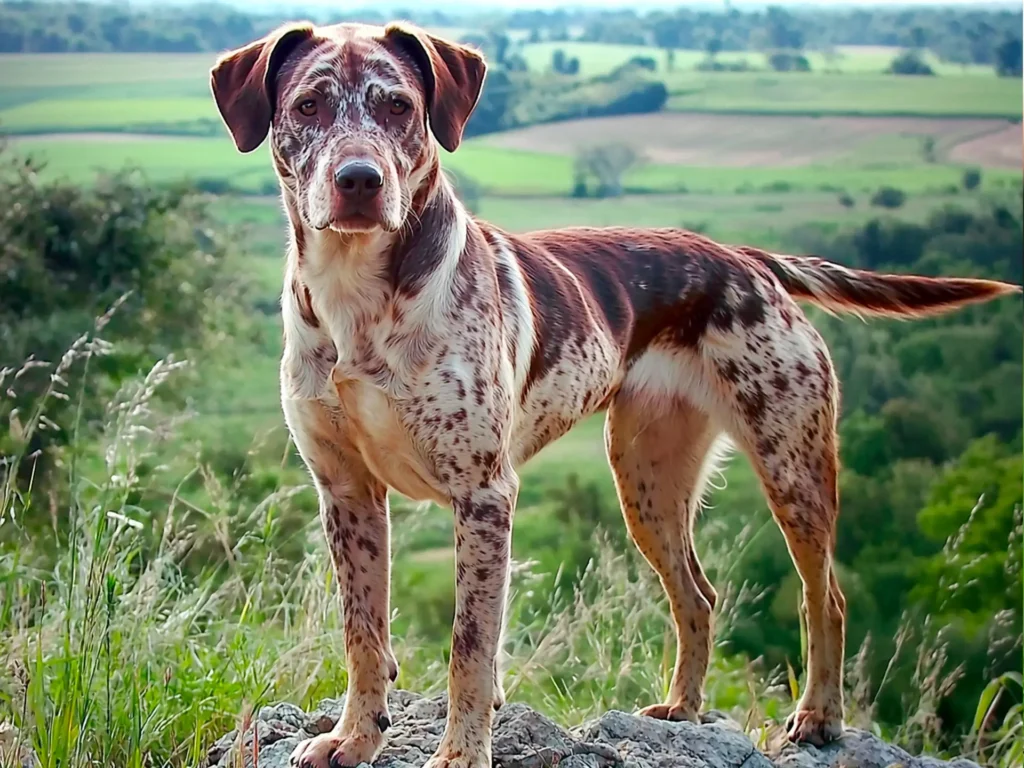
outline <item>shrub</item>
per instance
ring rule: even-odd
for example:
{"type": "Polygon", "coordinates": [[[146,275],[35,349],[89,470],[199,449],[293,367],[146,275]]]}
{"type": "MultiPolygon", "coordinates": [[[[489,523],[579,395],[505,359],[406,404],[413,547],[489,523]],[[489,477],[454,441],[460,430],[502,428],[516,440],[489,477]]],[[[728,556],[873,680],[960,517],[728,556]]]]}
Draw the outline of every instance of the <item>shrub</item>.
{"type": "Polygon", "coordinates": [[[810,61],[804,56],[796,52],[784,51],[778,51],[773,53],[769,57],[769,63],[773,70],[780,72],[798,71],[799,72],[807,72],[811,70],[810,61]]]}
{"type": "Polygon", "coordinates": [[[754,68],[747,60],[743,59],[735,61],[724,61],[708,57],[699,62],[696,66],[697,71],[726,72],[744,72],[753,70],[754,68]]]}
{"type": "Polygon", "coordinates": [[[973,168],[965,171],[962,178],[962,185],[965,190],[972,191],[976,189],[980,186],[982,179],[981,169],[973,168]]]}
{"type": "Polygon", "coordinates": [[[563,49],[557,49],[553,52],[552,59],[552,70],[557,73],[568,75],[575,75],[579,73],[580,64],[578,57],[568,57],[563,49]]]}
{"type": "Polygon", "coordinates": [[[932,76],[935,74],[932,68],[925,62],[917,51],[910,50],[901,54],[894,59],[887,70],[889,74],[919,76],[932,76]]]}
{"type": "Polygon", "coordinates": [[[193,185],[196,190],[210,194],[217,195],[224,195],[236,191],[231,183],[227,179],[214,177],[204,177],[194,180],[193,185]]]}
{"type": "MultiPolygon", "coordinates": [[[[213,231],[202,198],[189,188],[156,186],[127,172],[99,179],[91,188],[74,186],[64,181],[42,181],[35,163],[0,151],[0,200],[20,202],[6,207],[0,219],[0,274],[0,369],[15,369],[32,356],[37,362],[62,360],[70,347],[92,343],[81,333],[101,317],[104,343],[118,343],[117,352],[107,351],[93,365],[92,391],[82,394],[82,411],[76,417],[84,430],[96,416],[97,398],[137,371],[174,352],[197,352],[238,332],[242,325],[242,303],[236,276],[241,274],[224,239],[213,231]]],[[[0,447],[9,439],[22,444],[21,430],[8,417],[52,386],[48,368],[32,366],[19,377],[16,396],[0,402],[0,447]]],[[[51,448],[57,450],[71,439],[72,416],[79,404],[62,401],[47,414],[52,426],[36,433],[27,451],[44,450],[41,466],[45,468],[51,448]]]]}
{"type": "Polygon", "coordinates": [[[634,56],[626,63],[637,68],[644,69],[653,72],[657,70],[657,62],[653,57],[641,56],[634,56]]]}
{"type": "Polygon", "coordinates": [[[871,198],[871,205],[884,208],[895,209],[900,207],[905,203],[906,195],[903,191],[897,188],[885,186],[878,189],[871,198]]]}

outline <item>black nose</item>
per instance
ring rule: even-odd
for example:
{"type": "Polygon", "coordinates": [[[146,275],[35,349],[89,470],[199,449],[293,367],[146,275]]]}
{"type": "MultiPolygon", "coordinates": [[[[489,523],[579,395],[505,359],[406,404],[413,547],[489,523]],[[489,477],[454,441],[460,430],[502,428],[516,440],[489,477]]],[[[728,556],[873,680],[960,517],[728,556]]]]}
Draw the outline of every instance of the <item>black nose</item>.
{"type": "Polygon", "coordinates": [[[381,170],[374,164],[364,161],[351,161],[344,164],[335,171],[335,182],[344,197],[359,200],[370,199],[377,194],[383,184],[383,178],[381,170]]]}

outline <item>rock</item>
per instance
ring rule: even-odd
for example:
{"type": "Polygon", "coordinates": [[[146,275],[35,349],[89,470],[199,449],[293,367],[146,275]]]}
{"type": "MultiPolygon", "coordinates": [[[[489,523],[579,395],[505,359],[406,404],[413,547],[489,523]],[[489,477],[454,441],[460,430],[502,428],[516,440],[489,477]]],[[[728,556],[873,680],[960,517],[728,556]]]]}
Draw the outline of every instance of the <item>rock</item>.
{"type": "Polygon", "coordinates": [[[712,723],[699,725],[687,722],[669,722],[612,711],[575,730],[584,739],[615,748],[627,768],[757,768],[772,768],[771,762],[756,750],[749,738],[735,725],[729,725],[721,718],[712,723]]]}
{"type": "MultiPolygon", "coordinates": [[[[931,757],[916,757],[861,730],[849,729],[842,740],[823,748],[787,743],[780,729],[770,741],[775,745],[762,754],[738,725],[721,712],[708,713],[701,724],[658,721],[613,710],[573,729],[565,729],[522,703],[506,704],[495,716],[492,752],[494,768],[684,768],[930,768],[979,768],[975,763],[962,758],[948,763],[931,757]]],[[[448,709],[445,694],[425,698],[403,690],[389,694],[389,708],[393,725],[388,731],[386,746],[373,768],[421,768],[439,743],[448,709]]],[[[289,756],[299,741],[330,730],[339,719],[344,703],[343,698],[324,700],[309,714],[286,702],[261,709],[255,720],[258,735],[260,768],[289,768],[289,756]]],[[[240,740],[236,731],[223,736],[209,751],[207,765],[220,768],[253,767],[252,728],[240,740]]]]}
{"type": "Polygon", "coordinates": [[[832,744],[820,748],[808,745],[781,744],[782,739],[778,739],[780,746],[769,751],[777,768],[910,768],[980,768],[973,762],[963,758],[948,762],[929,757],[914,757],[904,750],[888,743],[865,731],[856,729],[847,729],[842,739],[832,744]]]}

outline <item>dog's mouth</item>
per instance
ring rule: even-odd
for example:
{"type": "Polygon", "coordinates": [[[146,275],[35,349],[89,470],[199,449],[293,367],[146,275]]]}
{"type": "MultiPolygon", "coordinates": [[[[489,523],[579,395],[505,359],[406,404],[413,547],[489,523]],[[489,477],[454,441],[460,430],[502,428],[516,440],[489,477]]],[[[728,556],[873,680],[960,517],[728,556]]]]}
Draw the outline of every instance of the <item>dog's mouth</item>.
{"type": "Polygon", "coordinates": [[[372,232],[377,230],[392,231],[391,227],[380,217],[361,212],[354,212],[345,215],[332,217],[328,222],[318,229],[329,229],[340,234],[351,234],[372,232]]]}

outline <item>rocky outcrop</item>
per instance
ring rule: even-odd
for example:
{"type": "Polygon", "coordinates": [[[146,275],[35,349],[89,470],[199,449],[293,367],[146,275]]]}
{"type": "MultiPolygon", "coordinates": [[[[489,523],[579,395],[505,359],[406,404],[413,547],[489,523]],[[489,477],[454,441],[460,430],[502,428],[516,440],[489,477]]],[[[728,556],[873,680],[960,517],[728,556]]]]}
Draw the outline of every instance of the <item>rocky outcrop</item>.
{"type": "MultiPolygon", "coordinates": [[[[979,768],[966,758],[947,762],[927,757],[916,757],[861,730],[848,730],[842,740],[824,748],[790,744],[779,738],[776,747],[759,751],[737,724],[720,714],[710,713],[702,724],[664,722],[613,711],[575,728],[565,729],[523,704],[507,703],[496,715],[493,740],[493,763],[496,768],[545,768],[556,765],[566,768],[817,768],[979,768]]],[[[447,707],[447,696],[422,697],[404,690],[390,694],[389,707],[393,724],[387,735],[387,745],[374,768],[421,768],[441,739],[447,707]]],[[[310,714],[287,702],[262,709],[254,723],[259,742],[259,768],[288,768],[290,754],[299,741],[331,729],[341,713],[343,699],[326,700],[310,714]]],[[[207,765],[222,768],[253,765],[253,729],[251,725],[241,739],[236,731],[222,737],[209,752],[207,765]]]]}

